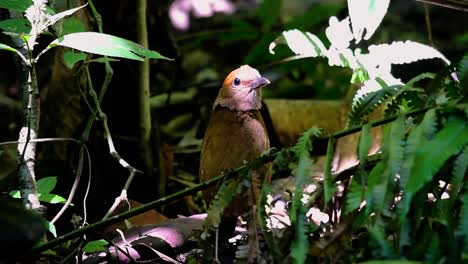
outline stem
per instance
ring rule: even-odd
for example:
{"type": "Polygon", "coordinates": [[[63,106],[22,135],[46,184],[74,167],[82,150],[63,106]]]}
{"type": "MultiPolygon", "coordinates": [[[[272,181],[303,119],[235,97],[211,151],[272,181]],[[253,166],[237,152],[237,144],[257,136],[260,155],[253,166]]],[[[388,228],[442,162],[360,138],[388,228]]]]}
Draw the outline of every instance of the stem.
{"type": "MultiPolygon", "coordinates": [[[[150,95],[150,68],[149,59],[145,58],[143,62],[140,63],[139,68],[138,96],[139,106],[139,135],[140,139],[139,146],[141,152],[141,156],[145,167],[145,171],[151,178],[153,169],[153,157],[151,149],[151,118],[150,95]]],[[[137,0],[137,35],[138,41],[143,47],[148,48],[147,14],[147,0],[137,0]]]]}

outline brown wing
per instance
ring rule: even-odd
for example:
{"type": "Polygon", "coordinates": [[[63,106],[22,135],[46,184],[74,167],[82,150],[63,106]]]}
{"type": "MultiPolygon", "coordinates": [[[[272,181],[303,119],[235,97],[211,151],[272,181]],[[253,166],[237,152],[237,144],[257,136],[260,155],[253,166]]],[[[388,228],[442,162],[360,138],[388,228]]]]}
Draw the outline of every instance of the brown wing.
{"type": "MultiPolygon", "coordinates": [[[[243,161],[250,161],[257,157],[267,149],[269,148],[269,139],[262,119],[259,111],[252,111],[247,113],[232,111],[223,107],[217,107],[212,115],[205,133],[201,154],[200,171],[200,181],[206,181],[218,175],[224,170],[237,167],[243,164],[243,161]]],[[[204,198],[206,202],[210,202],[217,188],[214,187],[203,192],[204,198]]]]}

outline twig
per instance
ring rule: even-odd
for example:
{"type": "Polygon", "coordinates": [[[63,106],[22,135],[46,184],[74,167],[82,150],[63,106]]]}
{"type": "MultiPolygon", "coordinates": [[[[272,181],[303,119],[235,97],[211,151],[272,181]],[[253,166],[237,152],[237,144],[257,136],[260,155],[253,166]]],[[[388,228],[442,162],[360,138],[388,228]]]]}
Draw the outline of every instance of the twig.
{"type": "Polygon", "coordinates": [[[449,1],[445,0],[416,0],[416,1],[444,7],[466,12],[468,12],[468,5],[466,2],[453,0],[449,1]]]}

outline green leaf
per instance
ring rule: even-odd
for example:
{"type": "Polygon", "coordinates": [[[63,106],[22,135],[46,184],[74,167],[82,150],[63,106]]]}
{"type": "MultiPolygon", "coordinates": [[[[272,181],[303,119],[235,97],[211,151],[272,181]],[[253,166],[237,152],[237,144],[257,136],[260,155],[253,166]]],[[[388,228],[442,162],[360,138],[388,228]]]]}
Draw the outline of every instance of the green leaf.
{"type": "Polygon", "coordinates": [[[359,157],[360,165],[362,168],[365,164],[365,162],[372,144],[373,139],[371,134],[370,133],[370,127],[371,127],[369,123],[366,123],[362,128],[359,140],[358,153],[359,157]]]}
{"type": "Polygon", "coordinates": [[[307,255],[308,249],[308,236],[305,228],[306,220],[306,215],[304,214],[300,214],[297,219],[297,223],[295,226],[295,238],[293,242],[292,241],[291,252],[291,256],[293,260],[293,263],[297,263],[300,264],[305,263],[307,255]]]}
{"type": "Polygon", "coordinates": [[[349,15],[351,20],[353,32],[354,37],[357,44],[364,35],[364,39],[367,40],[372,36],[380,24],[387,11],[389,4],[390,0],[348,0],[348,5],[349,15]]]}
{"type": "Polygon", "coordinates": [[[142,61],[146,58],[158,59],[173,60],[163,56],[157,52],[145,48],[139,44],[122,38],[106,34],[94,32],[80,32],[76,33],[68,34],[60,38],[53,41],[48,48],[51,48],[55,46],[62,46],[71,48],[94,54],[113,57],[118,57],[142,61]]]}
{"type": "Polygon", "coordinates": [[[108,242],[102,239],[101,240],[97,240],[88,242],[83,248],[83,252],[88,253],[102,252],[106,250],[106,246],[108,245],[108,242]]]}
{"type": "Polygon", "coordinates": [[[18,51],[15,49],[7,45],[0,43],[0,50],[5,50],[17,53],[18,51]]]}
{"type": "Polygon", "coordinates": [[[0,29],[1,29],[8,32],[12,32],[18,34],[26,34],[30,32],[31,28],[29,21],[26,19],[15,18],[11,19],[7,19],[2,21],[0,21],[0,29]]]}
{"type": "Polygon", "coordinates": [[[460,214],[459,224],[457,229],[458,235],[463,237],[464,245],[463,251],[468,253],[468,193],[465,193],[461,199],[463,204],[461,209],[460,214]]]}
{"type": "Polygon", "coordinates": [[[344,212],[345,215],[359,208],[362,201],[364,191],[364,187],[359,184],[358,183],[356,178],[353,178],[350,185],[349,189],[346,195],[346,206],[344,212]]]}
{"type": "Polygon", "coordinates": [[[68,17],[70,18],[66,18],[63,22],[62,29],[62,33],[63,35],[80,32],[84,32],[86,29],[84,25],[78,18],[74,17],[68,17]]]}
{"type": "Polygon", "coordinates": [[[358,91],[353,99],[352,108],[349,120],[350,125],[359,124],[365,116],[369,114],[382,104],[390,97],[396,94],[402,86],[400,85],[396,85],[392,86],[388,86],[375,91],[373,91],[366,93],[358,91]]]}
{"type": "Polygon", "coordinates": [[[81,52],[77,53],[70,51],[66,51],[64,54],[64,59],[66,66],[70,69],[72,69],[75,63],[86,59],[87,55],[85,53],[81,52]]]}
{"type": "Polygon", "coordinates": [[[57,177],[53,176],[49,177],[46,177],[38,180],[37,183],[37,187],[38,193],[42,194],[46,194],[51,192],[56,185],[57,181],[57,177]]]}
{"type": "Polygon", "coordinates": [[[326,158],[326,163],[324,171],[324,178],[323,182],[324,194],[324,204],[328,203],[331,199],[336,190],[332,181],[331,169],[333,160],[335,144],[335,139],[331,136],[328,141],[327,147],[326,158]]]}
{"type": "Polygon", "coordinates": [[[9,195],[14,198],[21,198],[21,195],[19,190],[14,190],[10,192],[9,195]]]}
{"type": "Polygon", "coordinates": [[[413,164],[410,168],[409,178],[406,187],[406,191],[403,195],[402,203],[401,203],[403,211],[401,215],[401,219],[405,217],[407,213],[413,196],[417,192],[428,182],[431,180],[449,158],[458,153],[468,142],[468,126],[467,121],[459,118],[453,118],[448,120],[443,128],[429,140],[423,140],[416,150],[413,164]]]}
{"type": "Polygon", "coordinates": [[[48,227],[48,231],[56,238],[57,237],[57,233],[55,225],[50,222],[47,222],[48,227]]]}
{"type": "Polygon", "coordinates": [[[66,202],[66,199],[58,195],[53,194],[49,193],[39,193],[39,200],[43,202],[46,202],[51,204],[64,203],[66,202]]]}
{"type": "Polygon", "coordinates": [[[413,129],[408,138],[406,142],[404,157],[403,167],[400,176],[400,184],[402,188],[405,188],[410,174],[410,171],[413,166],[416,153],[417,150],[422,143],[421,143],[425,138],[432,137],[435,132],[437,128],[437,119],[436,112],[433,108],[425,114],[423,119],[421,123],[413,129]]]}
{"type": "Polygon", "coordinates": [[[301,198],[302,200],[304,184],[306,184],[309,172],[311,165],[310,152],[312,149],[312,137],[318,137],[320,134],[320,129],[316,128],[310,128],[301,135],[296,144],[293,148],[293,150],[298,160],[297,166],[294,173],[295,178],[296,182],[296,186],[291,205],[290,216],[292,224],[296,222],[299,209],[302,205],[301,198]]]}
{"type": "Polygon", "coordinates": [[[258,8],[256,13],[260,20],[261,20],[262,28],[264,31],[268,31],[274,24],[278,20],[281,10],[283,0],[263,0],[258,8]]]}
{"type": "Polygon", "coordinates": [[[21,12],[25,11],[28,7],[32,5],[32,0],[1,0],[0,3],[0,8],[10,9],[11,10],[21,12]]]}

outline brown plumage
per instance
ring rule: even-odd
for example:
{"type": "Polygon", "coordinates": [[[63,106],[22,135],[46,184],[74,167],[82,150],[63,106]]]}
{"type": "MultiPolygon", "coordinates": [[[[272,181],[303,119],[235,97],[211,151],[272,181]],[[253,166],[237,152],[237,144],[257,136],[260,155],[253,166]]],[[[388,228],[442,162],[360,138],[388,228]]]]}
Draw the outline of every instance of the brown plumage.
{"type": "MultiPolygon", "coordinates": [[[[245,65],[233,71],[226,77],[213,106],[213,111],[205,133],[201,152],[200,173],[200,181],[206,181],[220,174],[223,170],[239,167],[245,162],[253,160],[269,148],[269,138],[260,112],[261,104],[261,88],[270,83],[267,79],[261,76],[257,70],[247,65],[245,65]]],[[[236,197],[225,211],[224,219],[229,218],[233,219],[249,210],[248,193],[236,197]]],[[[212,200],[218,187],[204,190],[203,195],[207,205],[212,200]]],[[[266,166],[252,174],[259,176],[261,181],[268,176],[268,167],[266,166]]]]}

